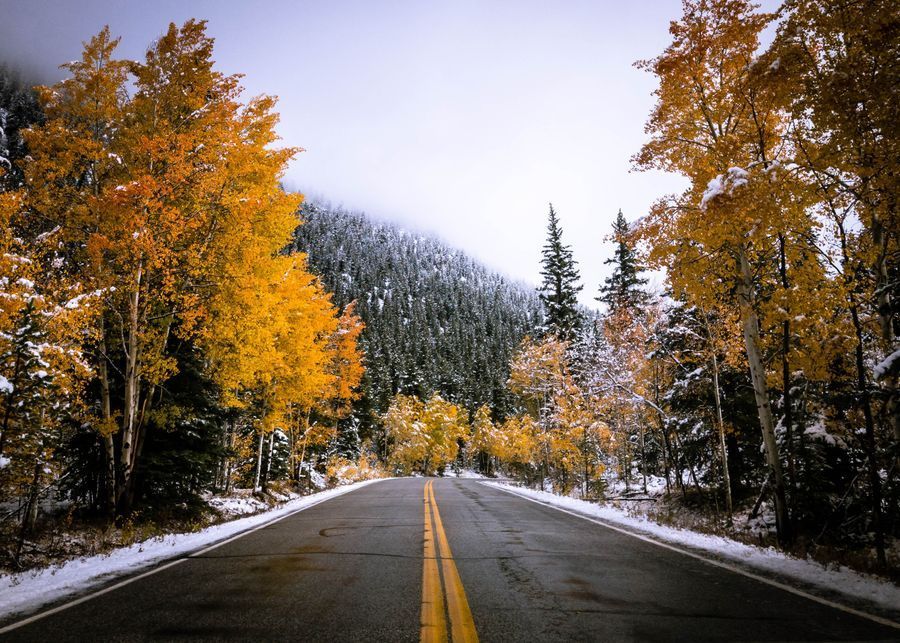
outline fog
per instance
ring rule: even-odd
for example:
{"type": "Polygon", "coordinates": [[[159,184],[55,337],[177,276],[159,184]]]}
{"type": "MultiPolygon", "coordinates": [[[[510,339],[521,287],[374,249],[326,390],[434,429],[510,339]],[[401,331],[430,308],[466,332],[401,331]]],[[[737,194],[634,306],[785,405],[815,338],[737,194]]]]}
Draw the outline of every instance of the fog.
{"type": "Polygon", "coordinates": [[[668,22],[680,14],[679,0],[635,2],[248,2],[100,1],[62,2],[1,0],[0,58],[37,82],[50,83],[63,77],[58,65],[79,56],[82,43],[107,23],[122,40],[118,55],[135,59],[169,24],[193,17],[205,19],[216,42],[215,57],[220,71],[243,73],[248,94],[278,94],[283,143],[305,148],[286,174],[286,185],[333,202],[436,235],[512,277],[537,284],[548,203],[553,201],[583,274],[582,302],[592,304],[612,249],[604,240],[620,207],[630,221],[642,216],[656,198],[684,187],[682,179],[657,173],[631,173],[629,160],[644,142],[643,125],[653,104],[654,78],[632,66],[634,60],[656,56],[668,44],[668,22]]]}

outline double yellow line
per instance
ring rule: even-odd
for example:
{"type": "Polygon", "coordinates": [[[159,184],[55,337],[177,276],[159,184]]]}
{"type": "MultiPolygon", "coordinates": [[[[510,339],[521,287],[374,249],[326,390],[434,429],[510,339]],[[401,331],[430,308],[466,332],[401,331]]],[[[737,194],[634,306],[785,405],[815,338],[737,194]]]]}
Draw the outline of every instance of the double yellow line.
{"type": "Polygon", "coordinates": [[[423,580],[420,641],[424,643],[447,642],[447,617],[449,613],[450,639],[453,643],[468,642],[477,643],[478,637],[463,586],[456,567],[443,526],[433,490],[433,480],[429,480],[424,487],[424,533],[423,580]],[[443,576],[443,590],[441,583],[441,572],[443,576]],[[446,613],[444,595],[446,589],[446,613]],[[439,570],[438,559],[441,563],[439,570]]]}

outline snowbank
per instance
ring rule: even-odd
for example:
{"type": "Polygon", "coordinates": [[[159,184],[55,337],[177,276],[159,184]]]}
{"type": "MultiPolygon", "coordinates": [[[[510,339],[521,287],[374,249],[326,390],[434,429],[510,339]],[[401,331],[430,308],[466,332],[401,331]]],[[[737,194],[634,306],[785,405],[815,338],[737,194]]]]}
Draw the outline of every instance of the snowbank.
{"type": "Polygon", "coordinates": [[[711,553],[718,558],[735,561],[745,566],[772,573],[831,592],[836,592],[855,599],[861,599],[892,611],[900,607],[900,588],[888,581],[854,571],[844,567],[832,569],[814,561],[795,558],[771,548],[763,548],[745,544],[727,538],[667,527],[642,518],[627,515],[624,511],[580,500],[496,482],[481,482],[486,485],[495,487],[551,505],[572,511],[630,531],[640,532],[654,539],[684,546],[690,549],[711,553]]]}
{"type": "MultiPolygon", "coordinates": [[[[204,499],[210,507],[218,511],[223,518],[230,520],[271,510],[271,505],[254,495],[252,489],[238,489],[226,496],[222,496],[211,494],[205,494],[204,499]]],[[[278,498],[281,502],[304,498],[298,494],[291,494],[290,496],[278,498]]]]}
{"type": "Polygon", "coordinates": [[[84,591],[118,576],[137,571],[164,560],[184,555],[298,511],[378,481],[369,480],[339,487],[290,501],[272,510],[206,528],[196,533],[174,534],[115,550],[108,554],[89,557],[69,561],[60,566],[42,570],[8,575],[0,575],[0,620],[4,620],[15,614],[34,610],[43,605],[84,591]]]}
{"type": "Polygon", "coordinates": [[[455,472],[451,465],[448,465],[444,467],[443,476],[447,478],[479,479],[486,479],[486,476],[472,469],[461,469],[455,472]]]}
{"type": "Polygon", "coordinates": [[[478,472],[471,469],[463,469],[455,474],[449,473],[448,477],[454,476],[459,478],[468,479],[484,479],[488,477],[478,472]]]}

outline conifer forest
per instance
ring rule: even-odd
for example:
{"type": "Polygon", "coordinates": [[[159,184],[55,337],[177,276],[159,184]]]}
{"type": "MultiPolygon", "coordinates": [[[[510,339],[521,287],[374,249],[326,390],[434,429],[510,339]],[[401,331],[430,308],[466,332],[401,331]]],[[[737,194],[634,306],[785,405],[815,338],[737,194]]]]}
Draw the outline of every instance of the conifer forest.
{"type": "MultiPolygon", "coordinates": [[[[786,0],[769,13],[747,0],[685,0],[670,22],[668,45],[634,65],[656,86],[641,145],[632,149],[632,173],[670,173],[684,179],[682,192],[655,194],[651,209],[637,213],[604,203],[605,236],[590,241],[592,254],[605,259],[603,281],[588,284],[577,260],[562,195],[547,194],[542,247],[521,248],[539,263],[539,285],[492,269],[436,235],[299,193],[284,181],[287,169],[304,151],[279,139],[279,123],[291,119],[272,96],[245,93],[241,70],[218,65],[215,43],[202,17],[167,26],[137,59],[128,59],[117,32],[99,23],[77,60],[62,63],[64,80],[40,86],[12,66],[0,66],[0,571],[17,573],[173,532],[199,530],[228,519],[223,498],[272,507],[284,499],[367,479],[409,476],[493,478],[591,503],[609,503],[655,522],[850,568],[897,583],[900,558],[900,5],[892,0],[786,0]]],[[[469,204],[448,176],[441,198],[469,204]]]]}

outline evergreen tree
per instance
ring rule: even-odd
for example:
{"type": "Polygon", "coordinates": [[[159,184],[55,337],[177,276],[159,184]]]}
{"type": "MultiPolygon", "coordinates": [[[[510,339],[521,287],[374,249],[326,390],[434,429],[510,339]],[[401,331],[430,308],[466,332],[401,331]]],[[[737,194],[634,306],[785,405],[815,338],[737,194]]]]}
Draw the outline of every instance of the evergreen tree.
{"type": "Polygon", "coordinates": [[[630,228],[620,208],[613,226],[613,234],[608,238],[616,244],[615,255],[603,262],[614,266],[613,272],[600,287],[600,293],[596,300],[606,304],[610,315],[614,316],[623,311],[629,311],[632,315],[647,303],[648,297],[642,287],[647,284],[647,279],[638,276],[643,269],[638,262],[630,235],[630,228]]]}
{"type": "Polygon", "coordinates": [[[539,290],[545,313],[545,326],[547,331],[565,340],[573,340],[582,323],[581,313],[578,308],[577,294],[583,287],[578,283],[580,278],[571,248],[562,243],[562,232],[557,215],[550,203],[547,232],[547,241],[542,250],[542,272],[543,281],[539,290]]]}
{"type": "Polygon", "coordinates": [[[425,400],[437,391],[443,398],[472,412],[486,404],[499,419],[514,411],[515,400],[506,389],[510,358],[524,335],[535,335],[541,322],[541,303],[533,289],[490,271],[465,255],[430,237],[410,233],[388,223],[372,221],[363,214],[306,201],[300,215],[305,224],[297,228],[294,249],[306,253],[312,270],[320,277],[340,308],[356,300],[356,311],[365,327],[360,334],[360,345],[365,351],[366,372],[361,387],[362,398],[354,402],[351,416],[339,421],[340,433],[352,427],[363,441],[374,436],[395,394],[415,395],[425,400]]]}
{"type": "Polygon", "coordinates": [[[22,187],[22,172],[20,161],[28,154],[22,132],[33,124],[41,122],[43,117],[36,94],[15,72],[4,65],[0,63],[0,190],[13,190],[22,187]]]}

